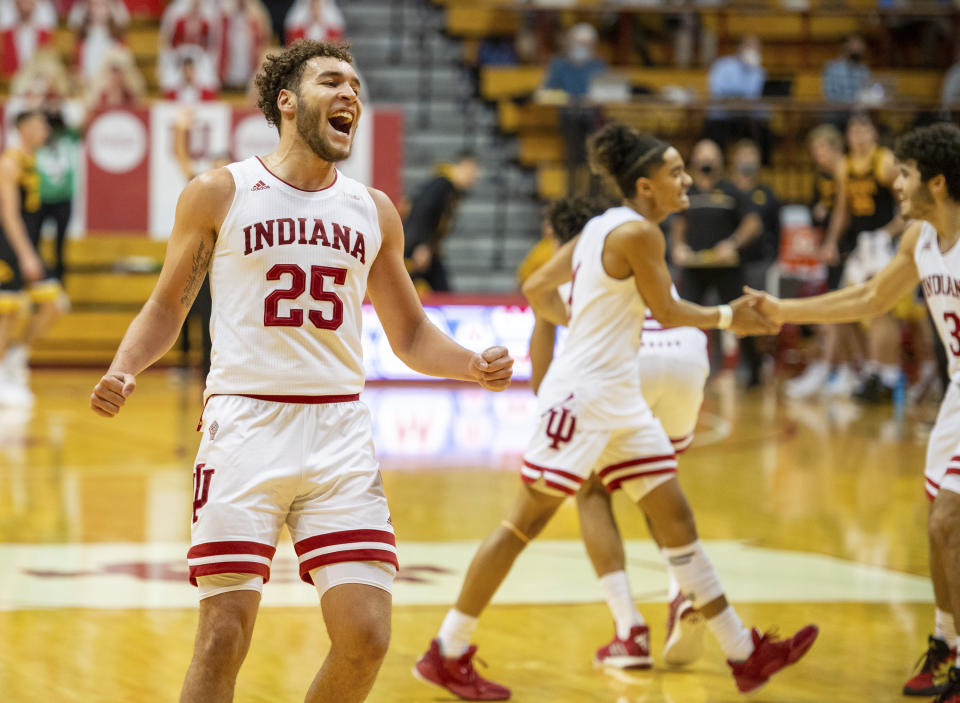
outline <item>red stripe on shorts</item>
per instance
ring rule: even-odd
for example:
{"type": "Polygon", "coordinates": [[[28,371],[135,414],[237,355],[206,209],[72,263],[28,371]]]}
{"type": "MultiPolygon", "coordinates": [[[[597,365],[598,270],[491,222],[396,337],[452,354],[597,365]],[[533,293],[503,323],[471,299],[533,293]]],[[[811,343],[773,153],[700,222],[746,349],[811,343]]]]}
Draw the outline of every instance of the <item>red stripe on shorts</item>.
{"type": "Polygon", "coordinates": [[[676,467],[668,468],[650,471],[633,473],[616,479],[611,481],[605,485],[607,491],[611,493],[620,488],[623,483],[638,478],[670,473],[676,473],[676,467]]]}
{"type": "Polygon", "coordinates": [[[309,572],[314,569],[336,563],[351,562],[376,561],[389,563],[399,570],[399,565],[397,557],[393,552],[376,549],[357,549],[355,550],[345,550],[333,552],[312,558],[300,564],[300,575],[302,580],[307,583],[313,585],[312,579],[309,572]]]}
{"type": "Polygon", "coordinates": [[[270,569],[267,565],[257,562],[247,562],[219,562],[189,567],[189,580],[192,585],[196,586],[198,577],[221,574],[234,573],[245,573],[259,575],[263,577],[265,583],[269,581],[270,569]]]}
{"type": "Polygon", "coordinates": [[[539,466],[524,459],[523,465],[529,468],[545,473],[552,473],[576,482],[581,485],[584,481],[583,478],[575,474],[561,470],[539,466]]]}
{"type": "Polygon", "coordinates": [[[251,541],[241,541],[222,541],[201,543],[190,548],[187,555],[187,559],[240,554],[251,554],[272,559],[275,553],[275,547],[262,543],[251,541]]]}
{"type": "Polygon", "coordinates": [[[624,468],[664,461],[672,460],[676,460],[675,454],[635,459],[608,466],[600,471],[599,475],[601,479],[606,475],[614,471],[624,468]]]}
{"type": "Polygon", "coordinates": [[[392,532],[368,529],[358,529],[329,533],[304,539],[294,545],[296,553],[300,556],[315,549],[358,542],[382,542],[395,547],[396,543],[395,536],[392,532]]]}

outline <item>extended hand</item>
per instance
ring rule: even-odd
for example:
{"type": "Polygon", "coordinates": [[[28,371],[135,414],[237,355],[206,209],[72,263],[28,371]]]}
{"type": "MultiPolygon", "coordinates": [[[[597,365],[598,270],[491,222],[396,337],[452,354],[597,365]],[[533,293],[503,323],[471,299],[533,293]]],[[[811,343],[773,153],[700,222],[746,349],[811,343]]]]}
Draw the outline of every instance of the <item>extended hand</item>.
{"type": "Polygon", "coordinates": [[[116,415],[124,404],[126,399],[134,392],[136,385],[135,375],[126,373],[112,372],[103,376],[94,389],[90,399],[91,410],[104,417],[112,417],[116,415]]]}
{"type": "Polygon", "coordinates": [[[513,360],[504,346],[489,347],[480,354],[474,354],[470,363],[470,376],[475,379],[480,386],[492,391],[502,391],[510,385],[513,369],[513,360]]]}
{"type": "Polygon", "coordinates": [[[752,299],[757,310],[779,326],[787,322],[780,299],[765,292],[756,290],[744,285],[743,290],[745,297],[752,299]]]}
{"type": "Polygon", "coordinates": [[[730,304],[733,311],[733,317],[731,328],[738,336],[763,335],[775,334],[779,332],[780,324],[772,320],[763,313],[760,308],[760,299],[753,295],[745,295],[730,304]]]}

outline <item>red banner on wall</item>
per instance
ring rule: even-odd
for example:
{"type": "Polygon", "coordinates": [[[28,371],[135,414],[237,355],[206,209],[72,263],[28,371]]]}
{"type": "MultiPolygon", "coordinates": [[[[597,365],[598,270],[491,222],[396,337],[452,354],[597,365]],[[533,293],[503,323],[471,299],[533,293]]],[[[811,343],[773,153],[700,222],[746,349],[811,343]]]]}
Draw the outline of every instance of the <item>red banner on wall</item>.
{"type": "Polygon", "coordinates": [[[88,230],[144,235],[148,232],[150,143],[149,136],[149,109],[113,110],[98,113],[91,122],[87,134],[87,188],[86,221],[88,230]]]}

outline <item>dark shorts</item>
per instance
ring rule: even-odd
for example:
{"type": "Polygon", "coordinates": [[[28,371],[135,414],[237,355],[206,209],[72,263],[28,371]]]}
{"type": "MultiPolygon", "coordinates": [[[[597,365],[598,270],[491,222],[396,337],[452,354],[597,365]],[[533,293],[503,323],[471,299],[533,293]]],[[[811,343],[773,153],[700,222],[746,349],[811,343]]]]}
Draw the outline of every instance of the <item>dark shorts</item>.
{"type": "MultiPolygon", "coordinates": [[[[4,231],[0,230],[0,291],[24,291],[27,287],[26,282],[23,278],[18,259],[4,231]]],[[[38,212],[24,217],[24,221],[28,236],[35,249],[39,251],[40,228],[41,222],[38,212]]],[[[45,270],[42,281],[52,278],[49,272],[45,270]]]]}

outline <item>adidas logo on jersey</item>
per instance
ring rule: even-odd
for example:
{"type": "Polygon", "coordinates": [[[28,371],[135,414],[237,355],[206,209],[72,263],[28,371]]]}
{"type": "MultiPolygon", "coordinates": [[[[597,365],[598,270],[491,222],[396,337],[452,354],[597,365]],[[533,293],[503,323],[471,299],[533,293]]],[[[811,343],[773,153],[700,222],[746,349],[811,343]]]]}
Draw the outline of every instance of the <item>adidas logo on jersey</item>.
{"type": "Polygon", "coordinates": [[[260,179],[251,189],[252,193],[253,192],[265,190],[271,188],[260,179]]]}

